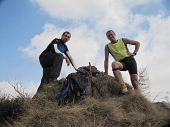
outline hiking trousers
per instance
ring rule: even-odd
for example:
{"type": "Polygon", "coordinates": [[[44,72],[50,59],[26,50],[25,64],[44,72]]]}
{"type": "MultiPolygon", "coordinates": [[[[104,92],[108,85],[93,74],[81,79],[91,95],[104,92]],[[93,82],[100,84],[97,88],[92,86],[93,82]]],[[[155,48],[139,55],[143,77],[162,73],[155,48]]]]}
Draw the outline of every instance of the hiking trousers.
{"type": "Polygon", "coordinates": [[[43,69],[43,73],[42,80],[46,80],[48,83],[50,77],[51,78],[56,78],[60,76],[60,74],[61,70],[64,57],[63,54],[59,53],[55,53],[51,54],[48,54],[40,55],[39,59],[40,61],[40,63],[43,69]]]}

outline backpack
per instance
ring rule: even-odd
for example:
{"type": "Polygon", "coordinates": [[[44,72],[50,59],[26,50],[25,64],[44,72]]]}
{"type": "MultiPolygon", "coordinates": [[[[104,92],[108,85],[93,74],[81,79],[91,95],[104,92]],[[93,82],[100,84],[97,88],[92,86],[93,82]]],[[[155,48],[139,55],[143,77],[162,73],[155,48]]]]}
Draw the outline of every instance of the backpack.
{"type": "Polygon", "coordinates": [[[74,72],[76,73],[70,73],[66,78],[66,80],[63,87],[56,95],[56,100],[58,101],[58,105],[64,105],[62,104],[72,103],[70,102],[74,103],[78,102],[83,99],[87,98],[87,94],[88,88],[87,90],[88,82],[88,78],[84,75],[78,72],[74,72]]]}

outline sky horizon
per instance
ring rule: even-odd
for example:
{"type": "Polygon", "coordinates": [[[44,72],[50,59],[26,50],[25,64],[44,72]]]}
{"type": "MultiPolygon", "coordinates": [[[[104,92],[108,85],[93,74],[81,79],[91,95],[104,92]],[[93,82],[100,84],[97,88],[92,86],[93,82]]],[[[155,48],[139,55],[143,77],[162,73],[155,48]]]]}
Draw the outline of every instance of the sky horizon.
{"type": "MultiPolygon", "coordinates": [[[[105,34],[107,30],[114,30],[116,33],[116,38],[127,38],[139,41],[141,45],[139,50],[135,58],[138,65],[138,69],[143,68],[147,68],[150,84],[150,100],[161,101],[170,100],[170,86],[168,81],[170,74],[170,60],[168,56],[170,52],[170,38],[169,34],[170,24],[170,0],[154,0],[156,1],[148,0],[127,0],[129,1],[121,0],[118,1],[114,0],[98,0],[100,1],[90,0],[82,1],[76,0],[72,1],[62,0],[53,0],[49,1],[39,0],[17,0],[13,1],[7,0],[0,0],[0,33],[1,37],[0,42],[1,46],[0,51],[1,64],[0,69],[0,93],[9,93],[13,95],[14,93],[12,85],[17,83],[24,88],[27,93],[35,94],[35,93],[40,83],[42,75],[42,69],[38,58],[40,54],[54,38],[60,38],[64,31],[68,31],[71,33],[71,37],[70,41],[66,43],[73,58],[77,66],[77,67],[88,66],[89,61],[96,66],[99,71],[104,71],[104,47],[109,41],[105,34]]],[[[64,60],[60,78],[65,77],[74,70],[72,66],[67,67],[64,60]]],[[[109,59],[109,75],[113,76],[110,65],[114,60],[110,54],[109,59]]],[[[123,72],[124,81],[130,84],[128,72],[123,72]]],[[[134,50],[134,46],[127,46],[132,53],[134,50]]]]}

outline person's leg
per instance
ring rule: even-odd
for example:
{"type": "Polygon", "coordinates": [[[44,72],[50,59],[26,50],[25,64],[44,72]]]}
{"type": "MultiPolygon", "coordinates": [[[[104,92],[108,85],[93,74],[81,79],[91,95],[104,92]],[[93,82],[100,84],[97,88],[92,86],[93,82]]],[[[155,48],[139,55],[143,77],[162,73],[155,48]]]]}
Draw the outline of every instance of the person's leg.
{"type": "Polygon", "coordinates": [[[41,91],[43,89],[44,85],[48,84],[49,83],[50,73],[51,67],[49,66],[45,66],[47,67],[43,67],[43,77],[42,75],[40,86],[38,88],[37,92],[41,91]]]}
{"type": "Polygon", "coordinates": [[[137,72],[137,64],[135,59],[133,58],[135,57],[130,57],[129,59],[129,63],[128,70],[130,75],[131,83],[135,91],[135,92],[140,93],[141,93],[140,86],[139,87],[139,82],[137,72]]]}
{"type": "Polygon", "coordinates": [[[59,53],[55,53],[53,63],[51,66],[51,69],[50,74],[52,78],[56,78],[59,77],[61,71],[63,60],[64,59],[63,55],[59,53]]]}
{"type": "Polygon", "coordinates": [[[64,58],[62,54],[60,53],[56,53],[52,54],[48,54],[40,57],[40,63],[43,68],[43,76],[41,82],[42,80],[42,84],[44,81],[48,83],[50,82],[54,82],[58,80],[57,79],[59,76],[61,71],[63,59],[64,58]]]}
{"type": "Polygon", "coordinates": [[[112,67],[113,73],[115,77],[118,81],[123,81],[122,76],[120,69],[124,68],[123,67],[123,66],[120,62],[116,61],[115,60],[112,64],[112,67]]]}
{"type": "Polygon", "coordinates": [[[61,70],[64,57],[63,56],[61,53],[53,53],[55,54],[51,54],[43,56],[44,57],[40,59],[40,62],[43,67],[50,66],[51,67],[50,74],[51,78],[55,78],[59,77],[61,70]]]}
{"type": "Polygon", "coordinates": [[[123,80],[122,75],[120,70],[124,69],[123,68],[123,67],[122,63],[118,62],[119,61],[115,61],[112,63],[112,67],[113,73],[117,81],[120,83],[121,87],[121,92],[124,93],[128,92],[126,85],[123,80]]]}
{"type": "Polygon", "coordinates": [[[140,93],[141,93],[141,90],[139,85],[138,76],[137,74],[130,74],[131,81],[132,85],[134,88],[135,92],[140,93]]]}

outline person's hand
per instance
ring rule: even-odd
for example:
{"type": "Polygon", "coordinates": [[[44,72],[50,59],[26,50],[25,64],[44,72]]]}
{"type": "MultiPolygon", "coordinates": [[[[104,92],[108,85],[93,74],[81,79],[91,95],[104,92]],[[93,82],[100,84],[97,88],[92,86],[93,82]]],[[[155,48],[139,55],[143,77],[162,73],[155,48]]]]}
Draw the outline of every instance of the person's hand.
{"type": "Polygon", "coordinates": [[[77,68],[75,68],[76,71],[81,71],[77,68]]]}
{"type": "Polygon", "coordinates": [[[81,71],[85,70],[81,67],[77,68],[74,69],[77,71],[81,71]]]}
{"type": "Polygon", "coordinates": [[[132,56],[136,55],[130,52],[128,52],[128,55],[132,56]]]}
{"type": "Polygon", "coordinates": [[[68,58],[66,57],[65,57],[67,65],[68,67],[70,64],[70,62],[68,58]]]}
{"type": "Polygon", "coordinates": [[[78,70],[83,71],[84,71],[84,68],[83,67],[79,67],[78,70]]]}

